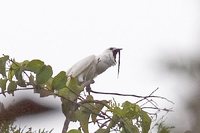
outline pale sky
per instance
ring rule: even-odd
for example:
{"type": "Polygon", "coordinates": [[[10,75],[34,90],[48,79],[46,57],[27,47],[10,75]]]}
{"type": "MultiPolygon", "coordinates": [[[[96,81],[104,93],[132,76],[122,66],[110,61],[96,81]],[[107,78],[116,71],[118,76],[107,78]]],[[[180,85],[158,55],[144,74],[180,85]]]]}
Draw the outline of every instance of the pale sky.
{"type": "MultiPolygon", "coordinates": [[[[14,58],[18,61],[29,60],[37,58],[52,66],[55,74],[62,70],[66,70],[77,61],[91,54],[99,54],[105,49],[111,46],[124,48],[121,54],[121,67],[119,79],[117,77],[117,67],[112,67],[104,73],[95,79],[96,83],[92,87],[94,90],[134,94],[141,95],[147,95],[158,87],[160,88],[157,94],[168,98],[176,102],[176,107],[181,107],[180,97],[187,97],[185,92],[180,92],[177,88],[181,87],[177,79],[171,75],[159,70],[159,60],[164,56],[173,54],[176,56],[183,54],[190,55],[199,46],[200,22],[200,15],[199,0],[127,0],[123,1],[115,0],[103,0],[99,1],[93,0],[76,0],[70,1],[63,0],[59,1],[47,0],[37,0],[33,1],[23,0],[12,0],[8,1],[0,1],[0,54],[7,54],[14,58]]],[[[62,113],[50,116],[48,123],[42,120],[42,124],[38,124],[39,118],[34,118],[33,122],[33,126],[43,128],[54,127],[56,132],[60,132],[62,128],[64,120],[62,113]]],[[[128,100],[121,97],[116,97],[118,101],[128,100]]],[[[183,118],[178,118],[175,123],[181,122],[183,118]]],[[[190,127],[187,123],[183,123],[186,129],[190,127]]],[[[96,97],[102,99],[106,96],[99,95],[96,97]]],[[[50,100],[54,103],[54,99],[50,98],[46,102],[50,100]]],[[[112,95],[105,98],[112,99],[112,95]]],[[[25,124],[21,120],[17,123],[25,124]]],[[[31,96],[31,92],[25,93],[31,96]]],[[[21,95],[17,93],[15,98],[21,95]]],[[[2,100],[6,99],[0,96],[2,100]]]]}

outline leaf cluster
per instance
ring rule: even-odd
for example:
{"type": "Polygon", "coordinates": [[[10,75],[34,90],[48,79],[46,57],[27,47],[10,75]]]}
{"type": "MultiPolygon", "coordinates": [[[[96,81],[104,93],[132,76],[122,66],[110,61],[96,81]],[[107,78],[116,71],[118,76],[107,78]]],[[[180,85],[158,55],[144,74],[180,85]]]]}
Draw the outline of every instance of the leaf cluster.
{"type": "MultiPolygon", "coordinates": [[[[86,95],[86,93],[83,97],[80,93],[84,91],[84,86],[82,86],[78,83],[76,78],[67,76],[65,71],[60,72],[53,77],[53,71],[51,65],[46,65],[43,61],[36,59],[30,61],[26,60],[22,62],[18,62],[6,55],[2,56],[0,59],[0,94],[6,95],[6,93],[14,95],[14,91],[20,90],[33,89],[35,93],[38,93],[42,96],[47,96],[52,95],[60,97],[62,102],[62,110],[65,115],[66,119],[72,122],[79,122],[81,126],[77,129],[73,129],[67,132],[70,133],[81,133],[79,132],[89,133],[89,124],[93,123],[94,124],[98,125],[99,129],[97,129],[96,133],[108,133],[113,131],[117,131],[123,133],[147,133],[149,132],[152,121],[148,113],[144,110],[138,104],[127,101],[120,105],[115,102],[104,100],[98,100],[94,99],[92,95],[86,95]]],[[[67,123],[67,129],[69,123],[67,123]]]]}
{"type": "Polygon", "coordinates": [[[24,127],[24,128],[19,127],[15,125],[14,125],[12,121],[1,121],[0,124],[0,132],[3,133],[52,133],[53,129],[49,131],[45,130],[46,129],[42,129],[36,130],[38,131],[32,129],[31,127],[29,128],[24,127]]]}

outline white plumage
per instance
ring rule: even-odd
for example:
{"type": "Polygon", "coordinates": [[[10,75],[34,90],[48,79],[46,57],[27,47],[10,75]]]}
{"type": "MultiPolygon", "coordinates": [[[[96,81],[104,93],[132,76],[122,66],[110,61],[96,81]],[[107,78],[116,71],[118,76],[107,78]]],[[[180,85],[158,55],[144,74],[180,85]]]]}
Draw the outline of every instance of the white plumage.
{"type": "Polygon", "coordinates": [[[70,68],[67,72],[67,76],[71,76],[77,78],[79,83],[81,84],[86,82],[89,81],[92,83],[94,78],[105,71],[110,67],[115,65],[116,63],[116,54],[119,53],[120,53],[121,48],[116,48],[112,47],[105,50],[102,54],[95,56],[96,55],[91,55],[79,61],[70,68]]]}

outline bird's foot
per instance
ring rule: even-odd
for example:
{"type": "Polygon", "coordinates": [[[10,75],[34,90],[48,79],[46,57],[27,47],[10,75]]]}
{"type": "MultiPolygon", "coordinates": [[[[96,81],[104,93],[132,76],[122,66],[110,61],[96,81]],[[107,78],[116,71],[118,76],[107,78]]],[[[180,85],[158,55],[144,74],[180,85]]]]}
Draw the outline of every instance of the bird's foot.
{"type": "Polygon", "coordinates": [[[86,90],[90,96],[91,89],[90,85],[87,85],[86,88],[86,90]]]}
{"type": "Polygon", "coordinates": [[[90,84],[94,84],[96,82],[93,80],[91,80],[90,84]]]}

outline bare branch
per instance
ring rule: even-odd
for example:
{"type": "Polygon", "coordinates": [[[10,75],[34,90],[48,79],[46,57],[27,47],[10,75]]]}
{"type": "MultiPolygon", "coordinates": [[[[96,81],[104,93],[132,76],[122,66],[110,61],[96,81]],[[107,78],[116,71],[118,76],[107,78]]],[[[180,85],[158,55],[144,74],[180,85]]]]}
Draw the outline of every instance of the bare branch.
{"type": "Polygon", "coordinates": [[[146,106],[147,107],[142,107],[142,109],[148,109],[159,110],[160,112],[160,110],[168,112],[172,112],[174,110],[172,108],[166,109],[168,108],[160,108],[156,107],[146,106]]]}
{"type": "Polygon", "coordinates": [[[91,90],[91,93],[100,94],[112,95],[123,96],[132,96],[130,97],[142,98],[137,102],[135,103],[138,103],[146,99],[151,98],[157,98],[165,100],[173,104],[175,103],[170,100],[166,98],[161,96],[156,96],[152,94],[155,93],[159,88],[156,89],[152,92],[151,91],[150,95],[146,96],[137,95],[131,94],[125,94],[119,93],[105,92],[100,92],[91,90]]]}

